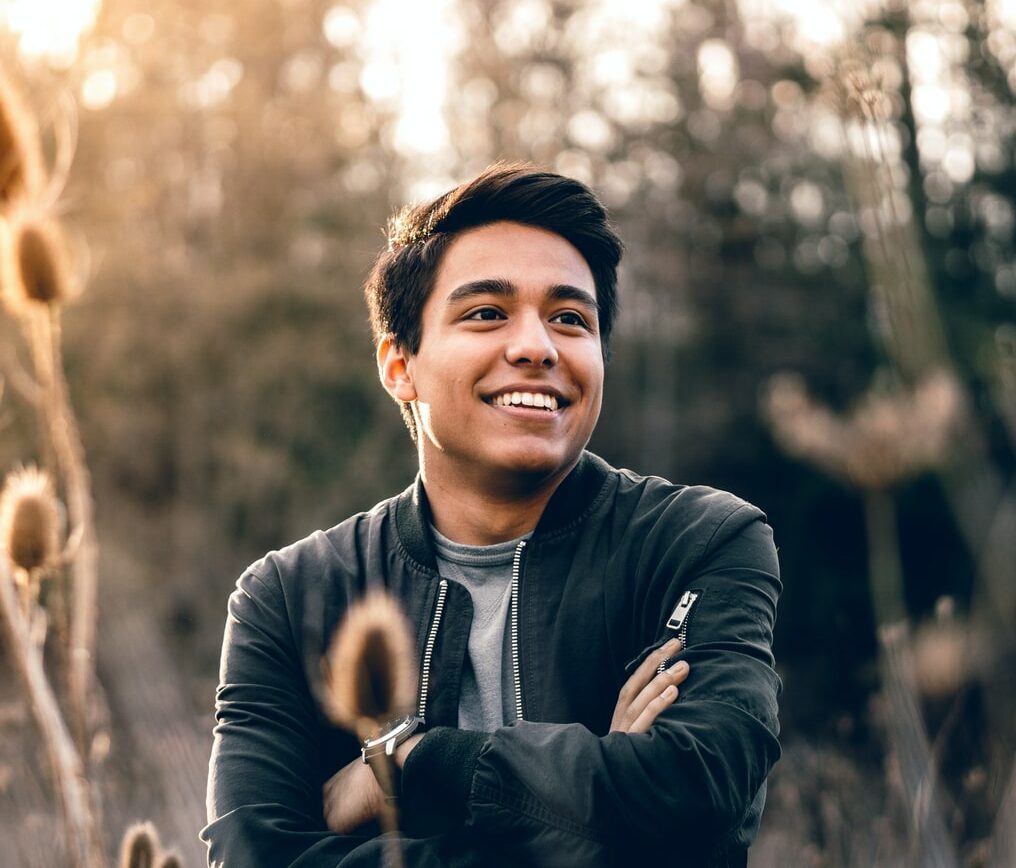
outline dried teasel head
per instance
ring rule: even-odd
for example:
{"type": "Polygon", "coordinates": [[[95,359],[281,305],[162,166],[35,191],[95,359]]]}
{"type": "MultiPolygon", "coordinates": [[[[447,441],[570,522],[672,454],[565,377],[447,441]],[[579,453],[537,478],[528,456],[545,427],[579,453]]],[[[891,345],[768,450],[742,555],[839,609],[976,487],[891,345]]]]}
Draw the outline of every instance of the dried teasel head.
{"type": "Polygon", "coordinates": [[[962,391],[952,374],[940,371],[929,375],[912,392],[892,395],[869,392],[847,416],[838,416],[809,397],[801,377],[789,374],[779,375],[771,379],[764,408],[776,439],[787,453],[808,460],[831,475],[864,489],[880,491],[945,461],[962,410],[962,391]]]}
{"type": "Polygon", "coordinates": [[[37,124],[33,116],[25,106],[19,94],[6,75],[0,69],[0,207],[19,200],[32,200],[38,196],[45,183],[44,165],[37,124]]]}
{"type": "Polygon", "coordinates": [[[327,712],[336,723],[355,732],[361,737],[372,735],[379,725],[399,715],[413,712],[416,703],[418,671],[414,639],[408,622],[399,604],[387,593],[375,590],[350,607],[335,633],[324,662],[327,712]]]}
{"type": "Polygon", "coordinates": [[[0,497],[0,548],[13,566],[32,574],[55,564],[59,558],[59,537],[60,513],[49,476],[32,466],[9,473],[0,497]]]}
{"type": "Polygon", "coordinates": [[[118,864],[120,868],[158,868],[160,856],[160,846],[158,834],[152,822],[144,822],[132,825],[126,831],[122,840],[118,864]]]}
{"type": "Polygon", "coordinates": [[[181,868],[182,864],[179,855],[175,852],[171,852],[164,855],[156,868],[181,868]]]}
{"type": "Polygon", "coordinates": [[[870,34],[864,46],[850,46],[840,57],[829,59],[820,93],[821,99],[844,119],[873,123],[890,121],[899,114],[899,89],[902,83],[902,73],[895,57],[896,50],[891,35],[884,39],[873,38],[877,34],[870,34]]]}
{"type": "Polygon", "coordinates": [[[72,264],[66,235],[56,219],[30,208],[14,212],[4,224],[0,250],[0,263],[5,301],[15,314],[67,302],[77,294],[79,287],[72,264]]]}

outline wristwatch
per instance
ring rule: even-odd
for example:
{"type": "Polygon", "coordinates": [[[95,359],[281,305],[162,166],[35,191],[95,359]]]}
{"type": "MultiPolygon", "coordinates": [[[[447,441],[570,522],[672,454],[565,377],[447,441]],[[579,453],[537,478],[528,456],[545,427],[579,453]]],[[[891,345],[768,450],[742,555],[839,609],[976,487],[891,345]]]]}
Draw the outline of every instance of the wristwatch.
{"type": "Polygon", "coordinates": [[[401,771],[392,758],[397,747],[410,738],[423,721],[415,715],[407,715],[390,720],[384,724],[377,736],[364,740],[361,752],[363,762],[369,765],[388,803],[396,806],[401,790],[401,771]]]}
{"type": "Polygon", "coordinates": [[[421,718],[414,715],[407,715],[402,717],[394,718],[383,725],[379,734],[373,738],[365,739],[361,751],[363,763],[369,763],[371,758],[383,754],[389,757],[393,756],[395,749],[412,735],[422,722],[421,718]]]}

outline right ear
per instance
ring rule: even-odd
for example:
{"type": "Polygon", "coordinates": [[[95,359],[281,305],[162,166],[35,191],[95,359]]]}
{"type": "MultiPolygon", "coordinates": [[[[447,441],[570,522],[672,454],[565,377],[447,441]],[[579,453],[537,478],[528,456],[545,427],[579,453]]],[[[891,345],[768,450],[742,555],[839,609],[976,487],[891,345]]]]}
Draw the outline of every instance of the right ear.
{"type": "Polygon", "coordinates": [[[379,376],[386,391],[397,401],[407,403],[416,400],[417,395],[408,364],[409,354],[403,347],[397,344],[391,334],[387,334],[379,341],[376,354],[379,376]]]}

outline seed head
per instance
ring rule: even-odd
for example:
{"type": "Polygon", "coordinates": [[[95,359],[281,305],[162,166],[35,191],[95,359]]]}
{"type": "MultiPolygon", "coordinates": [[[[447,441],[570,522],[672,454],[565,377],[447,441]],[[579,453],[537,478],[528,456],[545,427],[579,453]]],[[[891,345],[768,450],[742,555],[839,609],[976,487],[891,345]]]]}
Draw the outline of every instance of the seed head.
{"type": "Polygon", "coordinates": [[[962,394],[954,376],[940,370],[931,374],[910,393],[892,395],[868,393],[849,415],[841,417],[814,401],[807,393],[802,379],[796,375],[779,375],[771,380],[765,408],[776,439],[787,453],[810,461],[830,474],[861,488],[872,490],[885,489],[906,478],[914,476],[946,461],[962,410],[962,394]]]}
{"type": "Polygon", "coordinates": [[[823,100],[833,108],[843,119],[875,123],[890,121],[898,114],[898,92],[903,77],[895,59],[892,38],[869,38],[867,45],[849,47],[841,57],[831,59],[820,93],[823,100]]]}
{"type": "Polygon", "coordinates": [[[164,855],[163,856],[158,868],[181,868],[181,863],[179,855],[175,852],[171,852],[164,855]]]}
{"type": "Polygon", "coordinates": [[[26,209],[12,215],[5,225],[2,252],[2,273],[5,299],[13,312],[18,313],[30,310],[36,306],[46,306],[69,301],[76,293],[77,289],[70,260],[66,238],[60,225],[54,218],[26,209]]]}
{"type": "Polygon", "coordinates": [[[9,473],[0,498],[0,548],[14,566],[30,572],[51,566],[58,559],[59,537],[59,510],[48,475],[33,466],[9,473]]]}
{"type": "Polygon", "coordinates": [[[160,850],[158,834],[152,823],[144,822],[131,825],[125,833],[121,845],[119,863],[120,868],[156,868],[160,850]]]}
{"type": "Polygon", "coordinates": [[[325,660],[327,711],[335,722],[360,734],[398,715],[411,712],[416,704],[417,676],[415,645],[408,622],[399,605],[388,593],[376,591],[350,606],[332,641],[325,660]]]}
{"type": "Polygon", "coordinates": [[[0,69],[0,208],[14,201],[34,198],[42,190],[44,177],[42,153],[37,126],[34,118],[25,106],[19,94],[0,69]]]}

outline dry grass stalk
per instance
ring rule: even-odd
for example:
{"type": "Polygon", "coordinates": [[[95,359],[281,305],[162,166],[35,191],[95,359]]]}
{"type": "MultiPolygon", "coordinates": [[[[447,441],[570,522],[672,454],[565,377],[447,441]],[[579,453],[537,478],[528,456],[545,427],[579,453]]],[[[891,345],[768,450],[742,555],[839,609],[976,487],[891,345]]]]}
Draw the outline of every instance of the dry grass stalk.
{"type": "Polygon", "coordinates": [[[334,636],[325,660],[326,705],[329,715],[338,724],[357,733],[360,738],[373,736],[381,725],[396,716],[411,713],[415,707],[417,692],[417,667],[415,645],[409,625],[398,603],[385,592],[375,591],[350,607],[334,636]]]}
{"type": "Polygon", "coordinates": [[[19,94],[4,73],[0,69],[0,207],[19,200],[35,200],[41,192],[45,182],[44,164],[38,130],[35,119],[25,106],[19,94]]]}
{"type": "MultiPolygon", "coordinates": [[[[393,597],[384,591],[373,591],[349,608],[334,636],[324,661],[326,711],[336,723],[356,733],[361,740],[377,736],[385,723],[396,717],[412,713],[416,705],[418,668],[412,631],[401,607],[393,597]]],[[[383,753],[371,761],[371,766],[387,793],[394,779],[393,758],[383,753]]],[[[382,828],[389,833],[398,830],[397,807],[386,799],[382,807],[382,828]]],[[[397,868],[402,868],[404,860],[398,839],[394,835],[387,840],[388,862],[397,868]]]]}
{"type": "Polygon", "coordinates": [[[84,776],[83,764],[64,721],[43,666],[41,650],[33,640],[29,623],[17,602],[9,569],[5,559],[0,558],[0,616],[8,641],[11,661],[23,682],[51,764],[65,822],[69,863],[77,868],[101,868],[105,863],[100,834],[88,784],[84,776]]]}
{"type": "Polygon", "coordinates": [[[79,282],[75,276],[65,235],[58,221],[33,209],[19,209],[10,215],[4,226],[2,257],[2,275],[5,302],[13,314],[20,315],[68,302],[79,292],[79,282]]]}
{"type": "Polygon", "coordinates": [[[33,209],[17,209],[4,224],[4,241],[0,269],[9,306],[17,312],[32,353],[39,393],[37,405],[44,434],[41,453],[53,458],[64,493],[76,548],[70,563],[71,578],[69,670],[70,702],[75,733],[83,756],[89,739],[89,710],[93,684],[98,564],[90,479],[76,419],[71,406],[63,370],[61,348],[60,303],[69,300],[79,288],[72,276],[62,231],[56,221],[33,209]]]}

